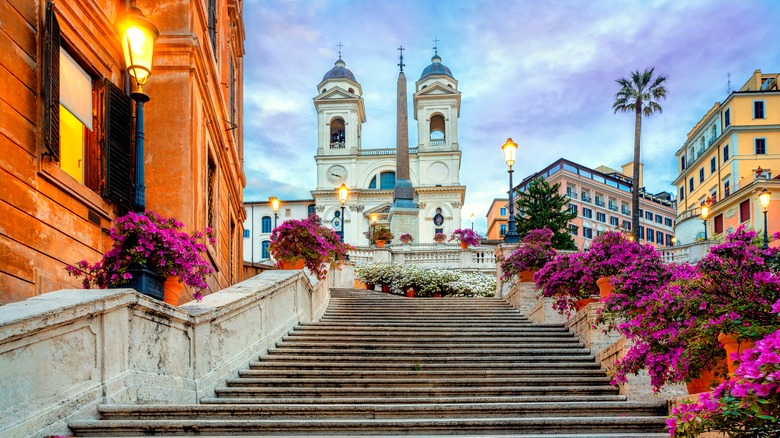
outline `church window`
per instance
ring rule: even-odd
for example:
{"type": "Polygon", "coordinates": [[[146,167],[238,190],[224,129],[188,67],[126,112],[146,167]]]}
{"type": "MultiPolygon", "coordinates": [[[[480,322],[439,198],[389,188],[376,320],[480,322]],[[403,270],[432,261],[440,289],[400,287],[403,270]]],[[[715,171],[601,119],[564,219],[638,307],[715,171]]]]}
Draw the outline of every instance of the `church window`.
{"type": "Polygon", "coordinates": [[[341,118],[338,117],[333,119],[330,123],[330,149],[345,149],[345,121],[341,118]]]}
{"type": "Polygon", "coordinates": [[[430,142],[431,146],[444,145],[445,143],[445,122],[444,117],[440,114],[436,114],[431,117],[430,122],[430,142]]]}
{"type": "MultiPolygon", "coordinates": [[[[379,190],[389,190],[394,189],[395,185],[395,172],[389,171],[387,172],[382,172],[379,176],[379,190]]],[[[377,177],[375,176],[369,184],[368,189],[377,189],[377,177]]]]}
{"type": "Polygon", "coordinates": [[[354,89],[353,88],[349,88],[348,90],[350,93],[354,93],[354,89]]]}

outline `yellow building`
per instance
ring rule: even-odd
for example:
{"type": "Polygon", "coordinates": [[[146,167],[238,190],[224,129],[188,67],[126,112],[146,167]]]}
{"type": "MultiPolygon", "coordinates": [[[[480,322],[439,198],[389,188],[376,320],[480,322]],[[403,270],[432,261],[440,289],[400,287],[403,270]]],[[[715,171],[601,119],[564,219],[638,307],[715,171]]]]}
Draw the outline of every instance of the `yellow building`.
{"type": "Polygon", "coordinates": [[[487,239],[492,240],[502,240],[507,232],[508,220],[508,199],[501,199],[495,198],[490,206],[486,216],[487,220],[487,239]]]}
{"type": "Polygon", "coordinates": [[[738,90],[731,93],[724,102],[715,104],[689,132],[685,143],[677,152],[678,176],[673,183],[678,189],[677,217],[675,231],[678,243],[688,243],[705,237],[704,221],[701,215],[701,206],[710,198],[711,202],[707,222],[706,236],[710,238],[727,234],[742,224],[759,231],[764,231],[763,211],[757,195],[765,189],[773,193],[768,212],[768,232],[780,231],[780,136],[780,91],[778,87],[779,74],[763,74],[757,69],[748,81],[738,90]]]}

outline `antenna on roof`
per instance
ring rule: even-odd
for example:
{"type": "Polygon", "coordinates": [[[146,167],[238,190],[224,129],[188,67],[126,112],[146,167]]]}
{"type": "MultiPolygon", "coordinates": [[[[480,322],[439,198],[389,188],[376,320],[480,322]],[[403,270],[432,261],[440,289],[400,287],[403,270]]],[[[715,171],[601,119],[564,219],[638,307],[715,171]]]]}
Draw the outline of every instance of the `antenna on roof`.
{"type": "Polygon", "coordinates": [[[434,41],[434,46],[433,48],[435,52],[435,55],[438,55],[438,42],[440,41],[437,36],[433,41],[434,41]]]}
{"type": "Polygon", "coordinates": [[[340,41],[338,45],[337,44],[338,49],[339,59],[343,58],[342,57],[341,49],[343,46],[340,41]]]}

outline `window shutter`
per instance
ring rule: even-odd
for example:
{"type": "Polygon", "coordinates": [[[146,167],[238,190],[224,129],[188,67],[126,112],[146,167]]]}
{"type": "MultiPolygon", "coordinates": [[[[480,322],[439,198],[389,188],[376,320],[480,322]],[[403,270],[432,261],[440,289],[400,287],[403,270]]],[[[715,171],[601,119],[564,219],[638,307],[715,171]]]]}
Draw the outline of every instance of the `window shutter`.
{"type": "Polygon", "coordinates": [[[60,152],[59,137],[59,73],[60,39],[60,28],[54,12],[51,0],[47,0],[46,4],[45,21],[44,55],[43,94],[44,104],[43,139],[45,150],[44,154],[53,156],[54,161],[59,161],[60,152]]]}
{"type": "Polygon", "coordinates": [[[131,206],[131,202],[133,191],[133,180],[132,175],[133,161],[132,122],[132,100],[120,89],[108,80],[104,78],[105,90],[105,119],[104,124],[105,132],[104,143],[106,176],[105,181],[104,197],[111,201],[129,210],[131,206]]]}
{"type": "Polygon", "coordinates": [[[750,200],[746,200],[740,203],[740,222],[744,222],[749,220],[750,218],[750,200]]]}
{"type": "Polygon", "coordinates": [[[716,234],[720,234],[723,233],[723,215],[721,214],[714,218],[714,230],[716,234]]]}
{"type": "Polygon", "coordinates": [[[216,0],[208,0],[208,28],[209,34],[211,41],[212,48],[215,59],[217,59],[217,45],[216,38],[217,30],[216,7],[216,0]]]}

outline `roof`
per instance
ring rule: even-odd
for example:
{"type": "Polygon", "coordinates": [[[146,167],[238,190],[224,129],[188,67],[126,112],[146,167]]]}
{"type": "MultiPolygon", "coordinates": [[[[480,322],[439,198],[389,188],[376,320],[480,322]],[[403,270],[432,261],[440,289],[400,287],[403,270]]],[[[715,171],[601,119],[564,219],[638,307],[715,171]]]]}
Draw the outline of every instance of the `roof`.
{"type": "Polygon", "coordinates": [[[432,63],[424,69],[420,78],[422,79],[428,76],[437,75],[445,75],[455,79],[448,67],[441,63],[441,58],[436,53],[431,59],[432,63]]]}
{"type": "Polygon", "coordinates": [[[335,63],[334,67],[326,73],[323,77],[323,81],[330,79],[338,79],[345,78],[355,82],[357,82],[353,74],[350,70],[346,68],[346,64],[340,57],[335,63]]]}

